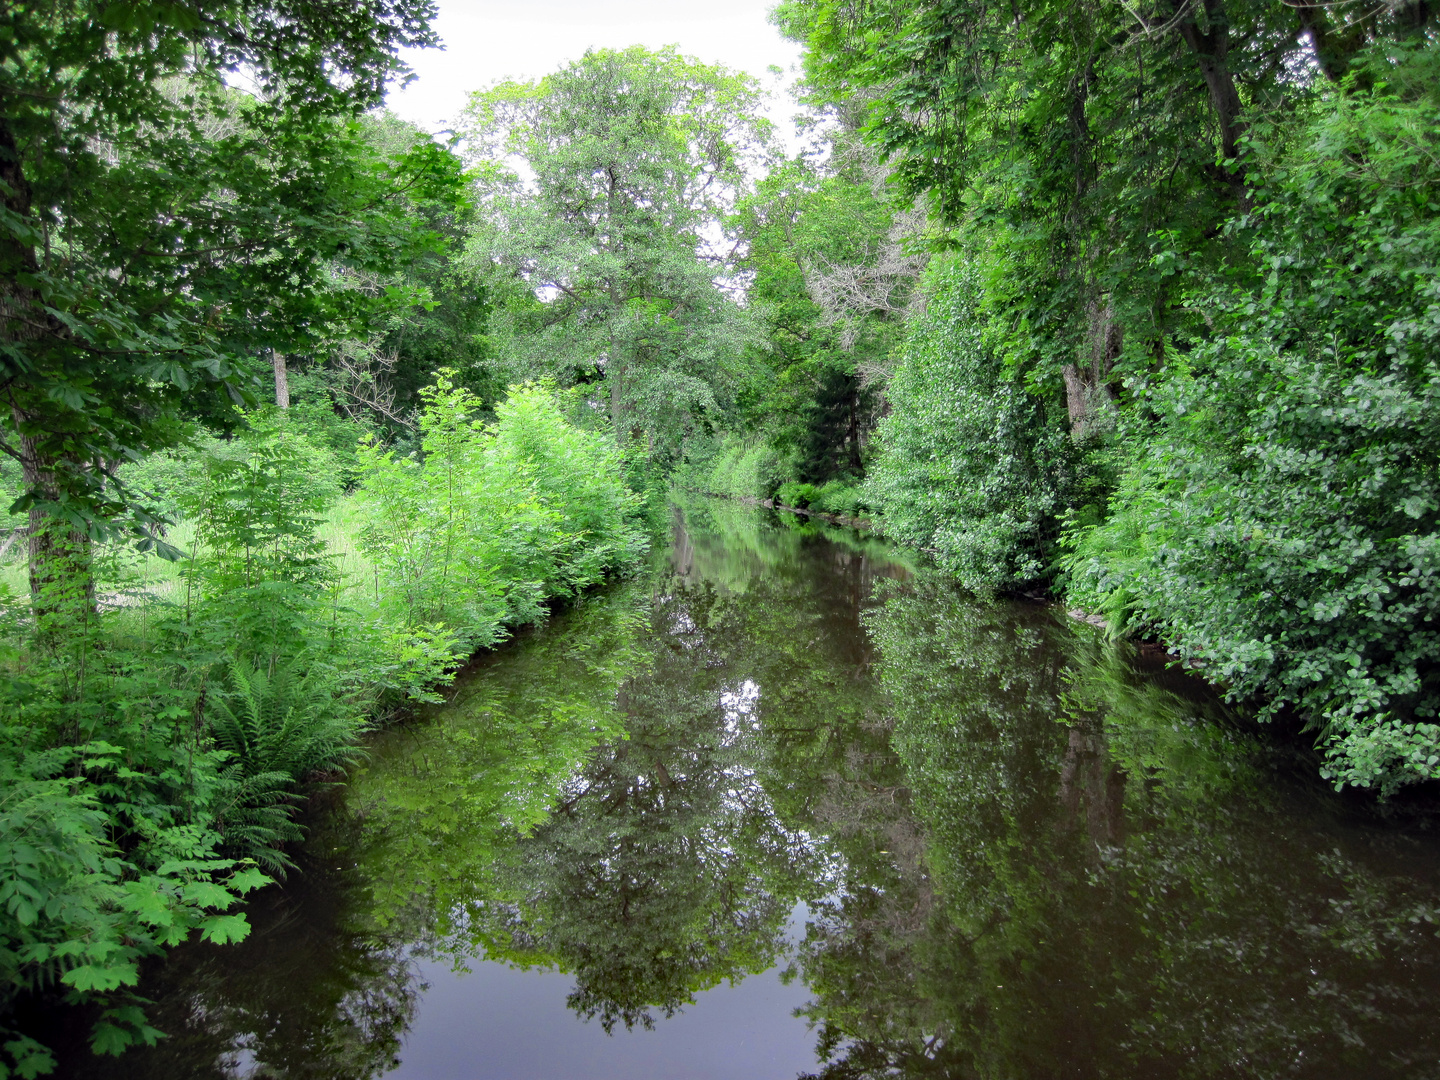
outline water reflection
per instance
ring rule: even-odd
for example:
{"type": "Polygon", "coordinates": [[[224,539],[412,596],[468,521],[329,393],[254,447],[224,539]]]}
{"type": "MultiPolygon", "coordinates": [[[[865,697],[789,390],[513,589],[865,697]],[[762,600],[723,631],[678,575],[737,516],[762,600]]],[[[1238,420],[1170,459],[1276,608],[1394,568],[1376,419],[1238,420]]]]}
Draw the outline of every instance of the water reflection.
{"type": "MultiPolygon", "coordinates": [[[[859,605],[866,592],[821,562],[783,556],[767,545],[716,544],[712,533],[698,538],[678,519],[672,561],[651,579],[646,644],[611,698],[627,737],[602,743],[582,768],[563,782],[549,818],[495,861],[492,896],[470,906],[464,941],[451,942],[455,951],[559,968],[574,975],[571,1008],[605,1028],[651,1026],[711,987],[774,967],[783,956],[788,913],[835,872],[826,842],[779,809],[793,778],[777,776],[776,746],[834,723],[849,679],[835,680],[836,672],[853,668],[859,605]]],[[[856,549],[840,560],[873,574],[871,554],[856,549]]],[[[860,705],[851,689],[846,710],[860,705]]]]}
{"type": "Polygon", "coordinates": [[[1434,848],[1390,829],[1349,825],[1267,768],[1265,755],[1216,708],[1181,697],[1040,612],[975,607],[934,585],[892,599],[872,623],[884,656],[878,672],[896,718],[894,737],[927,846],[921,867],[896,886],[922,906],[933,887],[939,898],[924,921],[873,917],[861,900],[834,905],[820,919],[799,963],[807,981],[839,989],[818,995],[810,1009],[830,1047],[853,1040],[822,1072],[829,1076],[1367,1076],[1433,1076],[1440,1042],[1425,1012],[1440,990],[1434,848]]]}
{"type": "Polygon", "coordinates": [[[166,962],[149,970],[141,991],[156,1004],[149,1009],[154,1023],[168,1034],[154,1048],[131,1051],[119,1058],[90,1056],[85,1039],[89,1017],[59,1014],[52,1018],[65,1028],[51,1036],[62,1048],[60,1075],[149,1078],[324,1077],[333,1080],[367,1080],[387,1073],[398,1061],[405,1035],[414,1022],[423,992],[410,943],[421,936],[418,910],[382,931],[369,921],[363,879],[331,861],[359,837],[338,834],[321,819],[289,888],[265,890],[249,907],[253,933],[240,944],[221,948],[192,944],[174,951],[166,962]]]}
{"type": "Polygon", "coordinates": [[[318,818],[304,876],[261,898],[253,938],[235,949],[183,948],[150,981],[169,1043],[111,1067],[110,1075],[371,1077],[403,1064],[399,1075],[689,1075],[685,1046],[718,1078],[809,1072],[826,1077],[1436,1076],[1439,1045],[1427,1010],[1440,992],[1436,852],[1426,833],[1347,817],[1336,799],[1308,787],[1209,698],[1037,605],[977,606],[874,543],[723,505],[686,507],[651,576],[593,598],[470,672],[454,703],[426,721],[386,735],[340,805],[318,818]]]}

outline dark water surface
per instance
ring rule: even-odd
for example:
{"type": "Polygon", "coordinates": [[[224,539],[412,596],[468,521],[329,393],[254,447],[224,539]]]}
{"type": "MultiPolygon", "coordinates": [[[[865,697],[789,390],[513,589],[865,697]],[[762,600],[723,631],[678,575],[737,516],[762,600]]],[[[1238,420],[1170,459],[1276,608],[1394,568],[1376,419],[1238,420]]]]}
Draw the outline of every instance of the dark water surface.
{"type": "Polygon", "coordinates": [[[65,1065],[71,1076],[709,1080],[822,1077],[1440,1077],[1440,847],[1426,828],[1387,821],[1333,796],[1189,681],[1102,643],[1091,630],[1039,605],[978,606],[881,545],[731,506],[677,509],[673,545],[645,579],[608,589],[472,668],[449,707],[382,737],[362,774],[313,816],[300,874],[252,904],[253,935],[238,947],[183,947],[148,977],[156,1024],[172,1035],[153,1051],[65,1065]]]}

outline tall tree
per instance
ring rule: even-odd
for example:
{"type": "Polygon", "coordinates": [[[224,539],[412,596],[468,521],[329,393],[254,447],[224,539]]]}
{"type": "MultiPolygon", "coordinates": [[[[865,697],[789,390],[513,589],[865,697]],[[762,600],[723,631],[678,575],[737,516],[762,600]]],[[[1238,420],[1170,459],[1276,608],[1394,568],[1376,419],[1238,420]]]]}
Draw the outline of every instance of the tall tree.
{"type": "Polygon", "coordinates": [[[1233,253],[1223,226],[1250,205],[1258,178],[1248,176],[1241,143],[1254,119],[1304,107],[1324,81],[1345,79],[1362,45],[1377,38],[1433,34],[1436,13],[1426,0],[1380,8],[1258,0],[1156,0],[1119,6],[1030,0],[1016,6],[959,0],[888,0],[862,5],[843,0],[789,0],[776,11],[782,29],[810,46],[806,61],[812,91],[823,100],[865,103],[865,131],[896,171],[897,190],[908,200],[922,193],[972,256],[993,268],[986,295],[997,316],[1015,328],[1003,353],[1036,387],[1065,397],[1073,430],[1082,437],[1098,409],[1121,387],[1114,365],[1123,358],[1133,368],[1157,363],[1176,334],[1194,329],[1198,316],[1178,298],[1176,267],[1217,266],[1233,253]]]}
{"type": "MultiPolygon", "coordinates": [[[[22,465],[30,520],[31,586],[36,597],[66,581],[86,592],[89,539],[115,531],[130,503],[111,476],[115,464],[174,441],[180,407],[222,409],[245,396],[272,349],[289,354],[330,318],[364,314],[370,299],[330,287],[329,265],[388,266],[409,241],[398,222],[377,228],[361,217],[388,204],[401,171],[435,179],[441,163],[427,150],[390,164],[364,149],[357,116],[382,98],[387,81],[400,74],[399,47],[431,44],[432,0],[367,0],[346,4],[266,0],[222,0],[218,3],[52,0],[7,7],[0,20],[0,380],[8,415],[0,433],[0,448],[22,465]],[[254,93],[238,94],[226,82],[252,84],[254,93]]],[[[143,513],[129,522],[144,533],[143,513]]]]}
{"type": "Polygon", "coordinates": [[[925,221],[923,208],[895,214],[885,191],[886,172],[841,115],[841,122],[811,150],[772,170],[740,205],[735,221],[747,247],[742,266],[751,274],[748,298],[765,326],[767,346],[741,396],[747,424],[768,436],[774,450],[794,459],[799,481],[816,484],[864,474],[864,451],[881,409],[880,388],[905,317],[920,296],[916,286],[929,255],[912,244],[925,221]]]}
{"type": "Polygon", "coordinates": [[[579,382],[603,373],[612,421],[622,442],[639,435],[656,451],[675,444],[704,415],[723,409],[749,330],[745,311],[727,297],[736,245],[724,224],[766,147],[769,125],[758,117],[759,93],[752,79],[666,51],[634,49],[594,51],[537,83],[504,83],[473,98],[465,131],[471,152],[482,165],[482,188],[492,219],[474,238],[476,257],[513,267],[543,301],[536,331],[513,342],[518,356],[530,366],[579,382]]]}

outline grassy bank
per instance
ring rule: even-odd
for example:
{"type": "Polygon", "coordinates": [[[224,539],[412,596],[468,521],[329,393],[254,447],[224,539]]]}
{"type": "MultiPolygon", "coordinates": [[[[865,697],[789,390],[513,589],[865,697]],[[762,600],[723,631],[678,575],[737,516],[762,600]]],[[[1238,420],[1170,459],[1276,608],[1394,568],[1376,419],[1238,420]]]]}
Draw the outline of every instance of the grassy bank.
{"type": "Polygon", "coordinates": [[[164,538],[182,557],[171,561],[120,544],[79,545],[66,535],[54,540],[75,571],[30,597],[26,564],[12,556],[0,572],[7,593],[0,607],[0,1032],[0,1074],[38,1075],[52,1064],[47,1049],[2,1025],[20,995],[51,996],[96,1007],[95,1050],[110,1053],[157,1037],[132,994],[141,960],[195,934],[223,944],[249,932],[239,901],[289,868],[286,846],[300,837],[293,813],[310,782],[342,778],[367,729],[417,702],[434,700],[461,661],[547,615],[548,606],[636,566],[647,548],[640,501],[624,483],[622,458],[607,431],[576,428],[546,389],[517,388],[488,421],[471,395],[442,378],[426,391],[416,454],[363,445],[355,457],[355,490],[342,493],[335,454],[278,413],[258,414],[234,440],[205,442],[167,465],[167,491],[181,518],[164,538]]]}

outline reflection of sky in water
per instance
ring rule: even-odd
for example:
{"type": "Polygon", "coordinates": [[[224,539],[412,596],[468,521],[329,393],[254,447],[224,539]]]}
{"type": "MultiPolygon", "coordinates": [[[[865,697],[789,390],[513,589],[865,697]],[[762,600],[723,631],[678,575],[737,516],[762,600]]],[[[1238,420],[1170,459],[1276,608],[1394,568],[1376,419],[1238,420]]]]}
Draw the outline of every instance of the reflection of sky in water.
{"type": "Polygon", "coordinates": [[[760,688],[752,679],[744,679],[735,690],[721,691],[720,702],[724,716],[722,745],[731,746],[747,731],[759,731],[760,723],[757,707],[760,699],[760,688]]]}
{"type": "MultiPolygon", "coordinates": [[[[770,1080],[787,1080],[817,1067],[813,1032],[793,1012],[808,1001],[808,991],[800,980],[784,986],[776,969],[710,989],[669,1019],[656,1014],[654,1030],[617,1028],[608,1036],[597,1022],[582,1022],[566,1004],[574,978],[561,972],[513,969],[498,963],[472,961],[470,973],[456,973],[440,961],[422,961],[418,969],[428,988],[422,995],[416,1021],[406,1036],[399,1067],[386,1075],[394,1080],[770,1080]]],[[[791,915],[791,935],[803,935],[804,905],[791,915]]]]}

